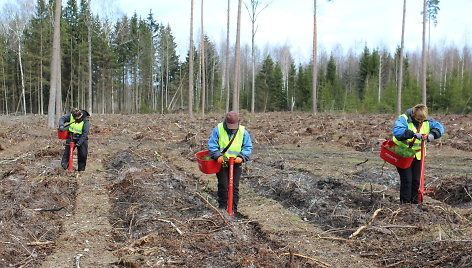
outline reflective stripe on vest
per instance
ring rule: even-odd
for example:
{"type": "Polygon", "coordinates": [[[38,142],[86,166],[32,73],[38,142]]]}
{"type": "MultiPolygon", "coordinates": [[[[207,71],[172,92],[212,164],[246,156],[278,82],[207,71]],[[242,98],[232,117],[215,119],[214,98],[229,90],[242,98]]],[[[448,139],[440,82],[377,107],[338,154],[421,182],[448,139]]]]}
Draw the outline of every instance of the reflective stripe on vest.
{"type": "MultiPolygon", "coordinates": [[[[415,155],[418,160],[421,160],[421,140],[415,139],[415,141],[412,147],[410,147],[418,152],[415,155]]],[[[405,147],[409,147],[409,145],[413,140],[414,137],[410,139],[402,141],[397,140],[395,136],[393,136],[393,142],[399,146],[405,147]]],[[[429,121],[424,120],[421,126],[421,127],[420,131],[418,133],[422,134],[429,134],[430,130],[430,128],[429,121]]],[[[417,129],[414,125],[412,121],[408,123],[408,116],[404,114],[403,114],[399,117],[404,117],[407,121],[408,125],[408,129],[414,132],[415,134],[416,132],[417,134],[417,129]]],[[[425,149],[425,155],[426,153],[426,147],[425,149]]]]}
{"type": "MultiPolygon", "coordinates": [[[[242,149],[244,133],[245,127],[240,125],[239,128],[238,132],[233,142],[224,155],[228,158],[233,157],[237,157],[241,151],[242,149]]],[[[219,138],[218,142],[220,149],[220,151],[223,151],[229,143],[230,141],[230,137],[229,139],[228,134],[224,128],[223,123],[219,123],[218,126],[219,138]]]]}
{"type": "Polygon", "coordinates": [[[75,119],[71,114],[70,118],[70,122],[74,122],[74,123],[71,124],[68,126],[68,130],[73,133],[76,134],[82,134],[84,123],[83,119],[81,122],[77,123],[75,123],[75,119]]]}

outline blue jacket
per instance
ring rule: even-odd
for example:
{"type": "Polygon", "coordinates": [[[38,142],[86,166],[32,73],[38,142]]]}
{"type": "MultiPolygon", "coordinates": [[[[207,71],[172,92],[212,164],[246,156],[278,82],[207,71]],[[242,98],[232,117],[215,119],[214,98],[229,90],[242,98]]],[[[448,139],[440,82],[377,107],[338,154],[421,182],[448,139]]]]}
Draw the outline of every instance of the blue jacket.
{"type": "MultiPolygon", "coordinates": [[[[218,125],[213,130],[210,137],[208,141],[208,149],[210,153],[211,158],[216,160],[216,159],[223,154],[219,150],[219,146],[218,139],[219,141],[219,136],[218,125]]],[[[238,156],[242,158],[244,163],[245,162],[250,160],[250,156],[252,152],[252,142],[249,133],[245,128],[244,132],[242,149],[238,156]]],[[[224,128],[228,134],[228,138],[231,140],[235,131],[236,130],[229,130],[226,125],[226,122],[223,122],[224,128]]]]}
{"type": "MultiPolygon", "coordinates": [[[[408,118],[400,117],[396,120],[394,126],[392,130],[392,134],[400,141],[407,140],[413,138],[414,132],[408,129],[408,123],[413,122],[413,123],[417,129],[420,123],[412,118],[412,109],[410,108],[404,113],[408,118]]],[[[433,119],[428,117],[426,120],[429,121],[430,127],[430,132],[434,137],[436,139],[440,138],[444,133],[444,129],[442,125],[438,122],[433,119]]]]}

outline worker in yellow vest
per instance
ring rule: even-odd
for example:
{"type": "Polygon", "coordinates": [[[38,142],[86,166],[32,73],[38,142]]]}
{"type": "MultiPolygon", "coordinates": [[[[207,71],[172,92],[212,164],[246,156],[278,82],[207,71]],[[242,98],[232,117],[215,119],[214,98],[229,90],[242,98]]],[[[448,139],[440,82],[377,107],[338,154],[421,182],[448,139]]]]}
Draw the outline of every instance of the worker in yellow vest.
{"type": "Polygon", "coordinates": [[[59,119],[59,130],[64,131],[69,131],[71,135],[67,138],[63,155],[61,162],[61,166],[66,170],[68,166],[69,156],[69,145],[72,137],[76,150],[77,148],[78,166],[78,171],[84,171],[86,166],[88,151],[88,136],[90,129],[90,124],[88,118],[90,115],[87,111],[74,108],[71,113],[64,116],[59,119]]]}
{"type": "Polygon", "coordinates": [[[213,130],[208,142],[208,148],[211,158],[216,160],[223,165],[222,166],[221,170],[216,174],[218,179],[218,199],[219,209],[225,210],[227,209],[228,189],[228,180],[229,170],[227,162],[230,157],[234,157],[233,190],[233,204],[232,206],[234,215],[238,216],[239,214],[237,210],[239,199],[239,185],[241,174],[241,167],[242,163],[249,161],[252,150],[252,142],[249,134],[245,127],[239,124],[239,114],[233,111],[231,111],[226,114],[224,121],[218,124],[213,130]]]}
{"type": "Polygon", "coordinates": [[[404,169],[396,167],[400,177],[400,203],[409,203],[418,204],[418,194],[421,172],[420,166],[421,154],[421,143],[422,139],[430,142],[441,137],[444,133],[444,128],[440,123],[428,117],[428,109],[426,105],[422,104],[417,104],[398,117],[392,130],[393,136],[392,140],[399,146],[404,147],[409,147],[411,143],[411,148],[417,151],[410,167],[404,169]]]}

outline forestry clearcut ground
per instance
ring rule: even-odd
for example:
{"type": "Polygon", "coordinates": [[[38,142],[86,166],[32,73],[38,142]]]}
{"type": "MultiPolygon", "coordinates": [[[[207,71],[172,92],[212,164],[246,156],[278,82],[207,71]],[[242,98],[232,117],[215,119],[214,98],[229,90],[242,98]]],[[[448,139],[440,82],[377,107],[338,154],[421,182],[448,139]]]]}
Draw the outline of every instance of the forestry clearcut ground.
{"type": "Polygon", "coordinates": [[[395,115],[369,115],[281,113],[253,114],[242,113],[242,121],[252,136],[254,148],[252,160],[244,166],[239,210],[244,217],[234,218],[212,208],[216,203],[216,180],[214,175],[205,175],[198,170],[194,154],[204,149],[212,128],[223,119],[223,115],[196,116],[193,121],[185,114],[163,115],[92,115],[88,167],[84,173],[63,171],[59,164],[63,149],[63,141],[56,139],[56,132],[45,127],[47,116],[0,116],[0,267],[471,267],[472,256],[472,117],[468,115],[434,115],[446,128],[447,135],[428,146],[426,178],[427,189],[436,191],[427,197],[423,205],[398,205],[399,178],[394,167],[378,158],[380,143],[389,136],[395,115]]]}

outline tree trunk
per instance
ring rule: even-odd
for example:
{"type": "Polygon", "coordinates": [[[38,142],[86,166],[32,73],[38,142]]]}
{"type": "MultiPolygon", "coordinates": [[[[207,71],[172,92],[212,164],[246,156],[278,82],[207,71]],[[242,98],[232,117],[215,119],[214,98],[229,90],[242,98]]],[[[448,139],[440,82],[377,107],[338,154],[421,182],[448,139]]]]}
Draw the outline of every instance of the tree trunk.
{"type": "Polygon", "coordinates": [[[314,24],[313,45],[313,54],[312,63],[313,61],[312,68],[312,99],[312,113],[315,114],[317,113],[317,2],[318,1],[314,0],[314,24]]]}
{"type": "Polygon", "coordinates": [[[406,0],[404,0],[403,7],[402,25],[401,40],[400,53],[399,58],[400,56],[399,63],[399,74],[397,88],[397,104],[396,111],[399,116],[402,112],[401,102],[402,98],[402,93],[403,73],[403,60],[404,42],[405,24],[406,4],[406,0]]]}
{"type": "Polygon", "coordinates": [[[203,21],[204,13],[204,0],[201,0],[201,43],[200,47],[201,51],[201,65],[202,75],[201,79],[202,83],[202,89],[201,93],[202,103],[201,111],[203,116],[205,113],[205,106],[206,90],[206,86],[205,65],[205,54],[204,33],[204,19],[203,21]]]}
{"type": "Polygon", "coordinates": [[[249,10],[249,8],[246,3],[246,7],[248,11],[251,22],[251,60],[252,70],[251,93],[252,91],[251,98],[251,112],[254,113],[255,107],[255,36],[257,31],[256,27],[256,23],[258,15],[266,8],[267,8],[269,4],[267,4],[258,11],[259,1],[260,0],[251,0],[251,10],[249,10]]]}
{"type": "Polygon", "coordinates": [[[380,53],[379,54],[379,63],[378,80],[378,104],[380,104],[381,98],[381,78],[382,62],[382,57],[380,53]]]}
{"type": "Polygon", "coordinates": [[[235,61],[234,80],[233,99],[232,110],[236,112],[239,112],[239,81],[240,49],[240,34],[241,10],[242,0],[239,0],[238,3],[237,27],[236,41],[235,52],[235,61]]]}
{"type": "Polygon", "coordinates": [[[91,25],[91,10],[90,1],[92,0],[88,0],[87,15],[88,37],[87,35],[88,41],[88,73],[89,71],[88,80],[88,112],[92,113],[92,57],[91,36],[91,30],[92,32],[91,25]]]}
{"type": "Polygon", "coordinates": [[[22,59],[21,54],[22,54],[21,47],[21,41],[19,37],[18,40],[18,56],[20,72],[21,80],[22,93],[22,97],[23,111],[25,116],[27,112],[26,109],[26,101],[25,90],[24,75],[22,63],[22,59]]]}
{"type": "Polygon", "coordinates": [[[44,110],[43,95],[43,30],[42,26],[43,24],[41,23],[40,45],[40,73],[39,90],[40,94],[39,99],[39,106],[38,113],[42,115],[44,114],[44,110]]]}
{"type": "Polygon", "coordinates": [[[251,112],[254,113],[255,109],[255,51],[254,47],[255,39],[255,23],[256,17],[255,19],[256,14],[255,9],[256,9],[254,1],[252,0],[251,3],[252,11],[252,15],[250,12],[251,22],[251,56],[252,78],[251,83],[252,89],[251,87],[252,92],[251,97],[251,112]]]}
{"type": "Polygon", "coordinates": [[[423,0],[423,23],[422,44],[422,58],[421,75],[422,95],[422,103],[426,105],[426,66],[427,62],[426,53],[426,6],[427,0],[423,0]]]}
{"type": "Polygon", "coordinates": [[[190,117],[193,117],[193,49],[193,18],[194,4],[194,0],[191,0],[191,5],[190,26],[190,32],[189,53],[189,75],[188,102],[188,110],[190,117]]]}
{"type": "Polygon", "coordinates": [[[2,61],[2,76],[4,92],[5,112],[6,115],[9,115],[8,105],[8,101],[7,96],[8,96],[7,91],[8,91],[6,86],[5,69],[4,60],[3,55],[1,55],[2,61]]]}
{"type": "Polygon", "coordinates": [[[53,45],[52,50],[51,68],[50,91],[49,97],[48,116],[48,128],[54,128],[56,120],[59,116],[55,116],[58,115],[62,112],[61,108],[58,104],[57,99],[61,97],[60,90],[61,90],[60,79],[60,66],[58,65],[60,62],[60,22],[62,6],[62,0],[56,0],[54,23],[53,45]]]}
{"type": "Polygon", "coordinates": [[[114,89],[113,76],[114,75],[110,74],[111,86],[111,110],[112,114],[115,114],[114,97],[114,89]]]}
{"type": "Polygon", "coordinates": [[[230,89],[230,81],[229,83],[230,77],[229,78],[230,70],[230,59],[229,55],[230,53],[229,49],[230,36],[229,38],[230,28],[230,0],[228,0],[227,21],[227,27],[226,46],[225,59],[226,57],[225,68],[226,84],[225,86],[226,90],[226,94],[225,111],[229,113],[229,109],[230,89]]]}

